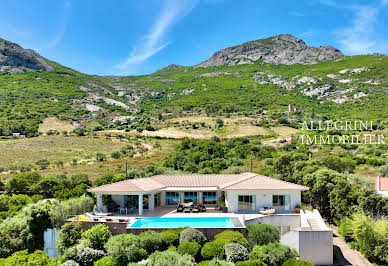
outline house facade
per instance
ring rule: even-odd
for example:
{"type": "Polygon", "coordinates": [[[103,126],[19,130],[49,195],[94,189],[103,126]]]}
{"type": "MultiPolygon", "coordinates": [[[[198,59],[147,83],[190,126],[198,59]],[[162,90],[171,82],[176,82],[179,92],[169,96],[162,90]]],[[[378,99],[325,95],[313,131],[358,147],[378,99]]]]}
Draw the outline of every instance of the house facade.
{"type": "Polygon", "coordinates": [[[96,194],[97,200],[97,209],[107,211],[107,204],[113,203],[126,212],[129,210],[136,211],[140,217],[146,212],[151,212],[157,208],[168,206],[174,206],[178,203],[189,202],[196,204],[204,204],[207,206],[215,206],[220,201],[224,202],[228,212],[239,213],[254,213],[263,207],[271,207],[275,208],[277,213],[291,213],[296,205],[301,203],[301,191],[308,190],[307,187],[264,176],[252,173],[245,173],[241,174],[180,174],[158,175],[147,178],[131,179],[118,182],[89,189],[88,191],[96,194]]]}

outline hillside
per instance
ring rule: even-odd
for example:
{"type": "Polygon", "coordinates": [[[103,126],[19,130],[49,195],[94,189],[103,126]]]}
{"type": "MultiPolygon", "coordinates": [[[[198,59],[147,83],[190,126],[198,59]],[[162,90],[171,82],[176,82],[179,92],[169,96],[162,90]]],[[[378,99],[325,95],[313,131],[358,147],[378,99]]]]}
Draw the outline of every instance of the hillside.
{"type": "Polygon", "coordinates": [[[289,35],[279,35],[266,39],[258,40],[222,50],[206,61],[193,67],[171,65],[150,75],[118,77],[102,77],[86,75],[67,68],[43,58],[30,50],[26,50],[15,44],[5,41],[0,41],[0,135],[9,135],[13,132],[21,132],[31,136],[37,133],[39,124],[47,117],[54,117],[68,121],[75,127],[84,127],[98,130],[103,129],[156,129],[167,126],[163,121],[177,117],[192,116],[252,116],[270,123],[283,118],[292,123],[297,123],[308,117],[342,118],[379,120],[381,126],[387,121],[388,107],[388,56],[379,55],[343,56],[341,52],[332,47],[309,47],[301,40],[289,35]],[[286,113],[289,104],[295,105],[296,112],[286,113]],[[25,55],[30,55],[31,59],[17,61],[25,55]],[[238,62],[236,58],[243,60],[238,62]]]}

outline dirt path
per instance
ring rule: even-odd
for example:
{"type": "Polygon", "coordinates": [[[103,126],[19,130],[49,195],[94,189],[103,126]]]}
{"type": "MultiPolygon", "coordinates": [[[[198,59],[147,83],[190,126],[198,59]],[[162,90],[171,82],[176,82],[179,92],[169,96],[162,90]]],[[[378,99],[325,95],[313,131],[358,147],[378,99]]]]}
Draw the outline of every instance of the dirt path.
{"type": "Polygon", "coordinates": [[[328,226],[333,230],[334,261],[335,266],[336,265],[345,265],[368,266],[372,266],[372,264],[359,252],[355,250],[350,248],[346,243],[345,241],[340,238],[338,232],[338,228],[333,225],[328,226]]]}

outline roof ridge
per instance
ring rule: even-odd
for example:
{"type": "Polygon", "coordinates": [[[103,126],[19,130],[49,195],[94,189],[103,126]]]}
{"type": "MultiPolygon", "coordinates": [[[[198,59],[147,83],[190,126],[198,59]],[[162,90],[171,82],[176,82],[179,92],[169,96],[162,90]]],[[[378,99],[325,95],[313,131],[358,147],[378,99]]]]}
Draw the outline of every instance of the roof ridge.
{"type": "MultiPolygon", "coordinates": [[[[153,179],[152,175],[151,177],[141,178],[130,179],[134,181],[138,179],[144,179],[142,180],[149,178],[147,179],[151,180],[157,184],[158,184],[163,187],[165,188],[167,187],[166,185],[159,182],[153,179]]],[[[138,185],[140,184],[133,184],[139,188],[143,189],[144,191],[144,188],[140,186],[138,185]]]]}
{"type": "MultiPolygon", "coordinates": [[[[100,186],[94,187],[87,189],[88,192],[92,192],[93,189],[100,188],[104,188],[109,186],[115,184],[125,183],[130,181],[134,179],[124,179],[126,180],[122,180],[117,182],[106,184],[100,186]]],[[[139,188],[140,188],[139,186],[135,185],[136,186],[139,188]]]]}
{"type": "Polygon", "coordinates": [[[233,184],[232,184],[222,187],[224,189],[232,186],[243,182],[258,176],[262,178],[273,180],[275,180],[281,183],[283,183],[296,186],[305,189],[309,189],[309,187],[294,183],[286,181],[276,178],[266,176],[258,174],[254,174],[256,175],[249,177],[251,178],[247,178],[244,180],[239,181],[233,184]]]}
{"type": "Polygon", "coordinates": [[[230,186],[235,185],[242,182],[252,178],[258,175],[259,174],[254,173],[246,172],[248,173],[243,173],[239,175],[247,175],[242,177],[234,181],[231,181],[226,183],[219,186],[220,189],[226,188],[230,186]]]}
{"type": "Polygon", "coordinates": [[[305,186],[295,183],[290,182],[276,178],[269,177],[267,176],[261,175],[257,174],[262,177],[267,178],[273,179],[279,181],[283,183],[290,184],[298,186],[309,189],[307,186],[305,186]]]}

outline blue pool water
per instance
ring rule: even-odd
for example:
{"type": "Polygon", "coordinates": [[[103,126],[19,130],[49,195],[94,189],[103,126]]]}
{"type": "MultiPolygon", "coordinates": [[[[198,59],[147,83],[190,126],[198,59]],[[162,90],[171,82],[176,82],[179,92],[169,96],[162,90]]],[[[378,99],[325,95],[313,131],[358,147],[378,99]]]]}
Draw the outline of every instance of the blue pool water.
{"type": "Polygon", "coordinates": [[[134,223],[129,227],[134,228],[174,228],[182,227],[205,228],[229,228],[234,226],[230,218],[222,218],[216,217],[218,218],[140,218],[134,223]]]}

